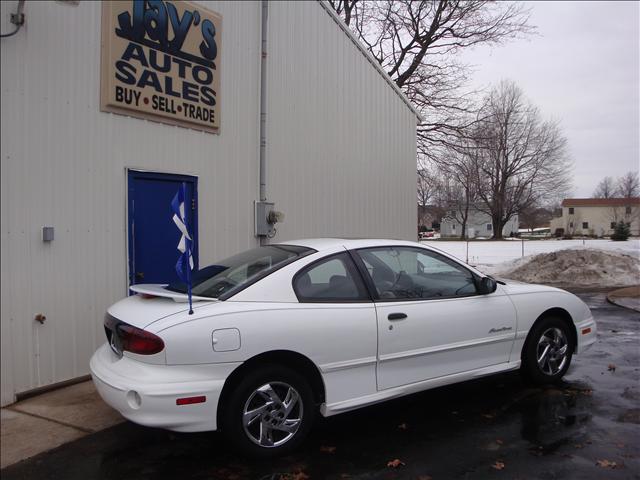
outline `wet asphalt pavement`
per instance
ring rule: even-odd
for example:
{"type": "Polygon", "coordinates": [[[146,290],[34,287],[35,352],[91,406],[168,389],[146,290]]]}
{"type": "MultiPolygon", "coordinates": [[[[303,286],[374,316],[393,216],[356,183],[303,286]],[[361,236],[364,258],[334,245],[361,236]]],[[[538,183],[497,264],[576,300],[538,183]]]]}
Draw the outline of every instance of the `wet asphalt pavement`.
{"type": "Polygon", "coordinates": [[[79,440],[2,470],[2,479],[252,479],[264,480],[345,479],[531,479],[640,478],[640,313],[606,303],[604,293],[579,293],[591,308],[598,323],[599,340],[591,349],[575,358],[564,385],[557,387],[533,388],[522,381],[517,373],[505,374],[429,391],[331,418],[319,418],[303,448],[292,455],[275,460],[259,462],[241,457],[229,449],[223,436],[217,433],[180,434],[137,426],[128,422],[79,440]],[[387,464],[396,459],[402,462],[395,468],[387,464]]]}

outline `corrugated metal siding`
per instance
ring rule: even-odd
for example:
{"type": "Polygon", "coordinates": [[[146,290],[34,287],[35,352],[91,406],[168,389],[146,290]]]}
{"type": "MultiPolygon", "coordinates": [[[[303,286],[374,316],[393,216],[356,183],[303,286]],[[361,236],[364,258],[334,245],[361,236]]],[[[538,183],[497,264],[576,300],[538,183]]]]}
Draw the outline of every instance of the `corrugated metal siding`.
{"type": "Polygon", "coordinates": [[[339,27],[317,2],[270,2],[268,46],[268,102],[267,195],[285,215],[285,222],[278,225],[275,240],[314,236],[344,236],[416,238],[416,170],[415,133],[416,117],[339,27]]]}
{"type": "MultiPolygon", "coordinates": [[[[126,167],[199,176],[199,228],[201,265],[255,245],[253,203],[258,194],[260,23],[260,2],[201,2],[223,15],[223,42],[221,64],[221,130],[219,136],[99,111],[101,5],[97,2],[80,2],[77,7],[54,2],[26,2],[27,25],[15,36],[0,42],[1,118],[1,271],[2,405],[12,402],[14,393],[88,373],[88,358],[103,340],[102,317],[106,307],[126,294],[126,167]],[[48,244],[41,241],[41,226],[55,226],[55,240],[48,244]],[[47,315],[43,326],[33,320],[36,313],[47,315]]],[[[287,216],[274,241],[306,236],[366,236],[415,238],[415,116],[317,2],[274,2],[270,4],[269,30],[268,195],[287,216]]],[[[2,33],[13,29],[7,20],[17,2],[0,2],[2,33]]]]}
{"type": "MultiPolygon", "coordinates": [[[[222,127],[220,136],[99,112],[101,3],[82,2],[76,7],[53,2],[26,2],[26,26],[15,36],[1,41],[2,134],[2,220],[2,404],[12,401],[13,393],[88,373],[90,355],[103,340],[102,317],[107,306],[126,294],[125,167],[199,175],[200,257],[203,264],[258,244],[253,235],[253,204],[258,192],[258,123],[260,10],[257,2],[211,2],[209,7],[223,15],[221,102],[222,127]],[[55,240],[48,245],[40,241],[42,225],[55,226],[55,240]],[[48,317],[43,326],[32,319],[40,311],[48,317]]],[[[12,28],[6,20],[17,2],[2,2],[2,32],[12,28]]]]}

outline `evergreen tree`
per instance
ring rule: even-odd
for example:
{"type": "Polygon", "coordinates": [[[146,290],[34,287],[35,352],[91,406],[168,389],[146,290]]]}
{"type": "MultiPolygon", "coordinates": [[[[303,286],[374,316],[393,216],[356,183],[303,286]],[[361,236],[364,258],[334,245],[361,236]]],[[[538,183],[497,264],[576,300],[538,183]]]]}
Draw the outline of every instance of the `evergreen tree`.
{"type": "Polygon", "coordinates": [[[629,237],[631,233],[629,224],[628,224],[621,220],[617,223],[615,227],[614,232],[611,237],[612,240],[619,241],[626,241],[629,237]]]}

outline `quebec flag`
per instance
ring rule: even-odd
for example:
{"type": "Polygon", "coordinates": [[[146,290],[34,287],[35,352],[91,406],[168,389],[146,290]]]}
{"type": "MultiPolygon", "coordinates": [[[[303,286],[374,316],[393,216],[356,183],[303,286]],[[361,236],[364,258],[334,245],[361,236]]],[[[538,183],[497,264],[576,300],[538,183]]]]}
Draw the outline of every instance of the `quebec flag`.
{"type": "Polygon", "coordinates": [[[193,239],[189,232],[185,210],[186,184],[184,181],[171,202],[173,213],[173,220],[176,225],[182,234],[179,242],[177,248],[181,253],[176,264],[176,271],[180,279],[187,285],[187,289],[189,305],[189,314],[193,314],[192,303],[192,291],[191,272],[194,266],[193,256],[192,255],[193,239]]]}

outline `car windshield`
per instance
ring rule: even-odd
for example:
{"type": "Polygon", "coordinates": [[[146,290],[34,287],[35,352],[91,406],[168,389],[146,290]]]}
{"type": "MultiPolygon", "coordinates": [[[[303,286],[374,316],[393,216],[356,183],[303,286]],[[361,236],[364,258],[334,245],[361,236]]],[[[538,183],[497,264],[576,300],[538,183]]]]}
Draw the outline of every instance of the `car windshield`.
{"type": "MultiPolygon", "coordinates": [[[[242,252],[217,263],[198,270],[192,273],[192,294],[195,296],[215,298],[227,298],[257,280],[264,277],[277,269],[309,254],[316,251],[310,248],[292,245],[269,245],[242,252]]],[[[187,285],[183,282],[177,282],[166,286],[168,290],[181,293],[187,293],[187,285]]]]}

